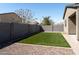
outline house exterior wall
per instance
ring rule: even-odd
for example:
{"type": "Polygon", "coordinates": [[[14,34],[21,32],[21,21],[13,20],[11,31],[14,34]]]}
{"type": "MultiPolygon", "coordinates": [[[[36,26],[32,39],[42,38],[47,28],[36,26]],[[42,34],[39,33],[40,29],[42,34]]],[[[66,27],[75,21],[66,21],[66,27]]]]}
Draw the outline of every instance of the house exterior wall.
{"type": "Polygon", "coordinates": [[[64,19],[64,33],[69,34],[69,28],[74,27],[72,26],[69,27],[69,21],[70,23],[69,16],[76,12],[76,9],[68,8],[67,9],[64,19]]]}
{"type": "Polygon", "coordinates": [[[13,23],[11,22],[16,23],[22,23],[22,19],[14,13],[9,13],[5,14],[0,14],[0,22],[5,23],[13,23]]]}
{"type": "Polygon", "coordinates": [[[69,34],[72,34],[70,35],[75,34],[76,34],[76,18],[74,17],[70,18],[69,18],[68,22],[69,26],[68,30],[69,28],[69,34]]]}
{"type": "Polygon", "coordinates": [[[79,42],[79,7],[76,12],[76,33],[77,39],[79,42]]]}

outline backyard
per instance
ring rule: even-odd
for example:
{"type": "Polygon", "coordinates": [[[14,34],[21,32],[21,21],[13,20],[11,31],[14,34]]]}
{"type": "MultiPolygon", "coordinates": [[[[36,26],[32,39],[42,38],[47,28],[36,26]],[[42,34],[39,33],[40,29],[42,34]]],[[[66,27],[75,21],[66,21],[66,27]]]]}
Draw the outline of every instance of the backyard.
{"type": "Polygon", "coordinates": [[[61,33],[50,33],[46,32],[43,32],[39,33],[30,37],[24,39],[18,42],[21,43],[29,44],[42,45],[53,46],[66,47],[70,47],[70,46],[62,35],[61,33]]]}
{"type": "Polygon", "coordinates": [[[25,3],[27,4],[0,4],[2,5],[0,6],[4,8],[1,10],[0,17],[0,21],[1,19],[0,24],[0,54],[3,55],[67,55],[76,54],[73,52],[77,52],[75,53],[79,54],[78,51],[79,53],[78,45],[77,41],[76,41],[72,39],[76,39],[79,38],[79,33],[75,32],[74,28],[78,28],[77,30],[79,29],[78,24],[76,27],[74,24],[79,17],[75,14],[78,14],[78,11],[75,11],[78,10],[76,6],[76,5],[78,4],[72,4],[68,6],[65,7],[66,4],[29,4],[25,3]],[[77,33],[77,37],[75,36],[69,35],[70,33],[72,34],[77,33]],[[76,9],[75,10],[71,8],[74,6],[74,8],[76,7],[76,9]],[[64,20],[66,20],[69,22],[64,22],[64,20]],[[3,11],[4,10],[6,10],[6,13],[3,11]],[[4,7],[7,7],[8,5],[8,9],[4,7]],[[66,26],[64,25],[68,24],[68,26],[66,26]],[[62,16],[63,14],[63,18],[62,20],[62,16]],[[9,11],[13,10],[12,11],[12,12],[9,11]],[[76,19],[75,20],[75,21],[72,20],[76,19]],[[71,24],[71,25],[69,24],[70,22],[71,24]],[[14,6],[16,5],[16,7],[14,6]],[[18,10],[17,8],[18,6],[18,10]],[[63,13],[64,11],[64,15],[63,13]],[[9,6],[10,5],[12,6],[9,6]],[[9,9],[11,10],[8,10],[9,9]],[[65,9],[67,10],[64,10],[65,9]],[[73,12],[70,12],[71,11],[73,12]]]}

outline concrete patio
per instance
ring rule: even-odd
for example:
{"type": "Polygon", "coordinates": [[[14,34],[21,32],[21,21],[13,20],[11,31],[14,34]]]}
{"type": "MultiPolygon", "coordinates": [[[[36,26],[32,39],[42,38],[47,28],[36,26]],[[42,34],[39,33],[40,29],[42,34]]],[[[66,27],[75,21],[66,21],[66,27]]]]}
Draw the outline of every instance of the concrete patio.
{"type": "Polygon", "coordinates": [[[79,41],[77,39],[76,35],[71,35],[63,34],[63,35],[66,39],[67,41],[70,45],[75,54],[79,55],[79,41]]]}
{"type": "Polygon", "coordinates": [[[36,45],[28,44],[17,43],[15,43],[11,45],[2,49],[0,49],[0,55],[73,55],[74,53],[71,48],[60,47],[52,46],[36,45]]]}

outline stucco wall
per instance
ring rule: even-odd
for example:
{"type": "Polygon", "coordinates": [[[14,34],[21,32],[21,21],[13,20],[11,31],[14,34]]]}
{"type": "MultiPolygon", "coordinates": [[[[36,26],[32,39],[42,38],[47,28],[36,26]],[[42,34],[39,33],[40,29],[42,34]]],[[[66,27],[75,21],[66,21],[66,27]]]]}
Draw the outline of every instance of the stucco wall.
{"type": "Polygon", "coordinates": [[[76,10],[76,9],[71,8],[67,8],[67,9],[64,19],[64,33],[69,34],[69,28],[68,30],[69,26],[69,16],[70,16],[77,11],[76,10]],[[66,22],[66,27],[65,25],[66,22]]]}
{"type": "Polygon", "coordinates": [[[76,15],[72,16],[71,19],[70,17],[68,21],[70,22],[67,24],[69,24],[68,31],[69,29],[69,34],[76,34],[76,15]]]}
{"type": "Polygon", "coordinates": [[[11,22],[16,23],[22,23],[22,19],[14,13],[9,13],[5,14],[0,14],[0,22],[5,23],[13,23],[11,22]]]}

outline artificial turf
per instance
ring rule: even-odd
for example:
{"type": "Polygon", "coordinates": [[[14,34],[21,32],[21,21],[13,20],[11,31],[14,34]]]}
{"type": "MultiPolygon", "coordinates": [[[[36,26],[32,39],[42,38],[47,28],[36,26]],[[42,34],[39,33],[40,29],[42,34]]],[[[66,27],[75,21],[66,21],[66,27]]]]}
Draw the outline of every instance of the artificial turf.
{"type": "Polygon", "coordinates": [[[24,39],[18,42],[20,43],[31,44],[42,45],[53,46],[66,47],[70,47],[70,46],[65,39],[61,33],[52,33],[43,32],[39,33],[30,37],[24,39]]]}

